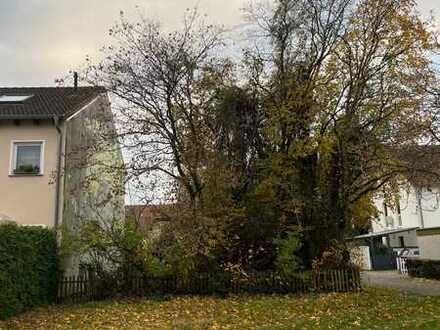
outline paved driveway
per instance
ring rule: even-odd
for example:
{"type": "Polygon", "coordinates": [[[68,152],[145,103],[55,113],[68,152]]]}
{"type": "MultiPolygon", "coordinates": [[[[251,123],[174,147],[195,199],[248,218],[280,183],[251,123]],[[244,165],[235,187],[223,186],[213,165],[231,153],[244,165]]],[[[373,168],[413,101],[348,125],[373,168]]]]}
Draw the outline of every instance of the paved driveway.
{"type": "Polygon", "coordinates": [[[397,289],[408,293],[427,296],[440,296],[440,281],[436,281],[416,278],[412,278],[408,276],[404,276],[395,271],[368,271],[362,272],[361,276],[363,285],[377,287],[381,287],[397,289]]]}

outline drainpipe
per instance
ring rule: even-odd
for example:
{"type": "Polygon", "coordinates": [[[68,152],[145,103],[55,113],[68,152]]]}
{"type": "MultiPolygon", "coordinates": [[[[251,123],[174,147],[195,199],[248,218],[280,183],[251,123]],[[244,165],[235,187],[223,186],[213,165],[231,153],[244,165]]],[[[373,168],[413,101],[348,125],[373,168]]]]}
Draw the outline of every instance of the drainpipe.
{"type": "Polygon", "coordinates": [[[420,228],[424,228],[424,222],[422,206],[422,201],[421,203],[422,197],[422,193],[420,188],[416,188],[416,194],[417,204],[419,219],[420,228]]]}
{"type": "Polygon", "coordinates": [[[373,238],[371,237],[369,238],[367,238],[369,248],[370,264],[371,270],[375,270],[375,263],[374,265],[375,259],[374,260],[375,255],[374,250],[373,238]]]}
{"type": "Polygon", "coordinates": [[[60,120],[58,116],[54,116],[53,118],[55,127],[58,133],[58,140],[57,163],[57,173],[56,184],[55,207],[54,224],[55,228],[57,228],[59,224],[59,213],[60,201],[61,177],[62,179],[61,171],[62,155],[62,151],[63,133],[60,126],[60,120]]]}

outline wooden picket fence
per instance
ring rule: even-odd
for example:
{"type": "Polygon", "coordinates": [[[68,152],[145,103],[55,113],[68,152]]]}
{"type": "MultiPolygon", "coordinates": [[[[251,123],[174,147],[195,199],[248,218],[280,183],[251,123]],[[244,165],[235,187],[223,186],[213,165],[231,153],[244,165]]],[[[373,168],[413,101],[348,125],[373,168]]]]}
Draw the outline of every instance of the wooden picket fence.
{"type": "Polygon", "coordinates": [[[75,303],[106,299],[118,296],[146,296],[156,294],[215,294],[240,293],[244,292],[251,293],[295,293],[344,292],[357,291],[361,289],[360,275],[358,269],[345,269],[343,270],[330,270],[317,273],[313,272],[305,272],[287,276],[273,272],[254,274],[250,276],[236,278],[232,275],[226,274],[197,274],[185,279],[173,276],[165,277],[128,276],[126,278],[108,281],[104,281],[94,277],[79,276],[65,277],[60,281],[58,293],[58,303],[75,303]]]}

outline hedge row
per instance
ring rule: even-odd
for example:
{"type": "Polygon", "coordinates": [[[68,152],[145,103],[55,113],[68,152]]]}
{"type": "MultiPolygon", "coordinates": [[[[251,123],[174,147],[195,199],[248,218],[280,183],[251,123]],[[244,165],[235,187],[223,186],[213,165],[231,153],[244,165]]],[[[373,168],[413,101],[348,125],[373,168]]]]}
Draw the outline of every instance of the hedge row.
{"type": "Polygon", "coordinates": [[[440,280],[440,260],[436,260],[420,259],[412,258],[407,260],[407,266],[409,275],[415,277],[419,277],[440,280]]]}
{"type": "Polygon", "coordinates": [[[50,303],[56,301],[58,282],[60,275],[59,259],[58,258],[56,236],[54,231],[40,227],[25,227],[12,224],[0,224],[0,319],[6,318],[38,305],[50,303]]]}

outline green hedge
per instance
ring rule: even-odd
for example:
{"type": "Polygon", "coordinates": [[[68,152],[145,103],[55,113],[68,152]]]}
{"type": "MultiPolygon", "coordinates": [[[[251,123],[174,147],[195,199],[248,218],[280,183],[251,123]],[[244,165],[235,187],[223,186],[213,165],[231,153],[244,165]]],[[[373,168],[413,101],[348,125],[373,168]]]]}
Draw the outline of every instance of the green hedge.
{"type": "Polygon", "coordinates": [[[440,260],[435,260],[421,259],[411,258],[407,260],[407,264],[409,276],[418,277],[440,280],[440,260]]]}
{"type": "Polygon", "coordinates": [[[59,259],[58,257],[55,231],[40,227],[30,227],[18,226],[14,224],[0,224],[0,319],[6,318],[38,305],[50,303],[55,301],[57,293],[58,282],[60,275],[59,259]]]}

